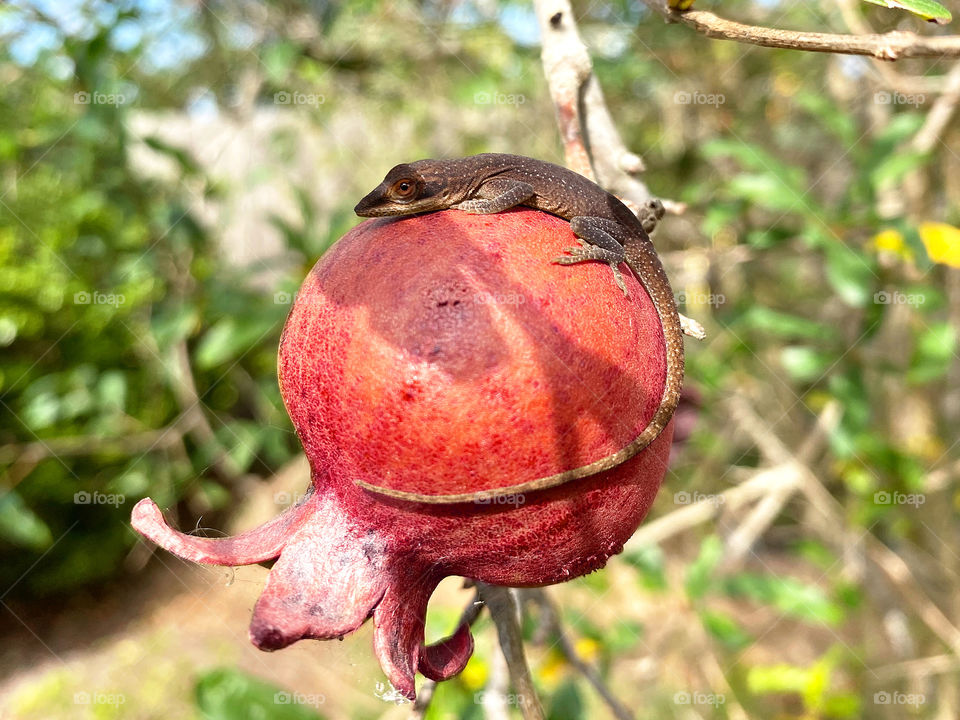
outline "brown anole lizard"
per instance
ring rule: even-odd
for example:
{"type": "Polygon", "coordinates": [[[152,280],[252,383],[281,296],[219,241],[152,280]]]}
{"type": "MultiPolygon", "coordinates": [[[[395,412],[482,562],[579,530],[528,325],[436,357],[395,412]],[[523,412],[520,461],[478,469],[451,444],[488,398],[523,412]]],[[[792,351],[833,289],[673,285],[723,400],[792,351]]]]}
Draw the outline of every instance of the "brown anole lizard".
{"type": "Polygon", "coordinates": [[[623,202],[583,176],[561,166],[523,156],[491,153],[455,159],[423,160],[395,166],[380,184],[354,207],[357,215],[367,217],[410,215],[453,208],[480,214],[498,213],[519,205],[537,209],[567,220],[582,246],[566,249],[569,254],[555,258],[554,263],[572,264],[591,260],[605,262],[612,268],[617,285],[627,293],[618,265],[625,260],[649,294],[663,328],[666,350],[666,380],[660,404],[645,429],[629,444],[613,454],[580,467],[511,486],[464,494],[432,495],[396,490],[357,480],[358,485],[373,492],[410,501],[439,504],[467,502],[548,488],[614,468],[647,447],[667,425],[677,407],[684,374],[684,335],[670,283],[648,235],[664,212],[658,200],[646,204],[640,220],[623,202]]]}

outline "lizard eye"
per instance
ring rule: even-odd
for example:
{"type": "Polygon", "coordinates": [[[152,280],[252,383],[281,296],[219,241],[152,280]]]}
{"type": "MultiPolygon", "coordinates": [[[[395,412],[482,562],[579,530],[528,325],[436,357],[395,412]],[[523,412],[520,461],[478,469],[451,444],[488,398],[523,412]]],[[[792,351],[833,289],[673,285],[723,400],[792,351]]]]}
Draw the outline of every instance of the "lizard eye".
{"type": "Polygon", "coordinates": [[[409,200],[413,198],[417,190],[417,185],[415,180],[403,178],[394,183],[389,192],[392,199],[400,201],[409,200]]]}

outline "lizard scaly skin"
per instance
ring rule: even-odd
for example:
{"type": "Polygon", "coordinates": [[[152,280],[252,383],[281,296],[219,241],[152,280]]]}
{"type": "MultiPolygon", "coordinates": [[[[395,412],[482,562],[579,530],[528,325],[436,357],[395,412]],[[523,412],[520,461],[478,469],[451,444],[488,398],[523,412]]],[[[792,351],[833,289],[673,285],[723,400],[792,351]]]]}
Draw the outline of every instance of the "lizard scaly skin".
{"type": "Polygon", "coordinates": [[[648,446],[668,424],[677,406],[684,377],[683,331],[668,278],[647,233],[664,212],[658,201],[648,204],[642,221],[617,198],[583,176],[564,167],[524,156],[491,153],[449,160],[423,160],[394,167],[379,186],[361,200],[354,210],[359,216],[372,217],[408,215],[454,208],[474,213],[498,213],[521,204],[568,220],[583,246],[567,249],[568,255],[557,258],[555,262],[569,264],[593,260],[609,263],[618,286],[626,292],[617,264],[625,260],[649,294],[662,325],[666,349],[666,378],[661,402],[645,429],[629,444],[613,454],[574,469],[510,486],[463,494],[432,495],[396,490],[357,480],[359,486],[379,494],[410,501],[435,504],[474,502],[502,495],[536,491],[599,473],[622,464],[648,446]]]}

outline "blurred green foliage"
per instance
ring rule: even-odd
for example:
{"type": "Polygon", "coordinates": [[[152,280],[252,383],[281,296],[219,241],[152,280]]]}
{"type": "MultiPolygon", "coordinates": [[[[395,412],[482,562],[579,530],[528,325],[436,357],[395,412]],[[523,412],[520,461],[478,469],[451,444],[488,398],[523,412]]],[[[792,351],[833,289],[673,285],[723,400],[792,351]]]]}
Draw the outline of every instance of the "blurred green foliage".
{"type": "MultiPolygon", "coordinates": [[[[127,524],[133,502],[145,495],[181,513],[180,526],[221,525],[249,477],[267,479],[299,450],[277,390],[274,358],[287,305],[274,294],[293,293],[315,259],[353,223],[352,205],[393,163],[425,156],[508,150],[562,161],[548,94],[542,77],[531,9],[526,3],[356,2],[202,4],[82,3],[71,25],[41,3],[0,6],[0,147],[0,587],[4,596],[30,602],[121,578],[136,537],[127,524]],[[203,210],[228,205],[240,179],[213,177],[192,140],[133,132],[139,118],[196,118],[211,110],[232,127],[283,114],[304,121],[271,134],[285,171],[256,168],[264,185],[289,191],[296,212],[268,218],[281,244],[267,286],[232,256],[203,210]],[[323,155],[308,180],[293,180],[303,134],[323,138],[323,155]],[[130,159],[141,149],[169,163],[173,173],[147,173],[130,159]],[[321,94],[324,102],[282,108],[281,93],[321,94]]],[[[728,397],[747,398],[772,434],[795,455],[825,407],[841,408],[824,452],[809,462],[850,532],[882,542],[908,559],[938,606],[948,608],[958,589],[956,477],[946,470],[957,458],[960,207],[955,123],[932,151],[914,146],[936,96],[889,86],[868,60],[755,49],[703,39],[680,25],[665,26],[638,2],[575,4],[610,108],[628,145],[644,155],[653,192],[687,204],[683,218],[668,218],[656,236],[687,313],[708,326],[709,342],[688,346],[688,382],[703,394],[697,432],[675,463],[654,513],[667,515],[675,492],[721,493],[768,460],[729,422],[728,397]]],[[[595,608],[618,587],[606,572],[568,584],[564,621],[578,649],[617,690],[644,701],[641,717],[682,717],[684,698],[703,717],[727,718],[734,700],[754,717],[813,718],[898,717],[875,705],[876,667],[902,658],[875,639],[892,607],[810,518],[809,507],[788,503],[743,567],[728,572],[722,564],[737,518],[726,514],[670,546],[632,548],[612,565],[631,577],[630,600],[647,608],[668,602],[700,644],[683,659],[695,667],[706,647],[719,659],[723,681],[704,696],[691,695],[698,675],[668,677],[672,686],[638,685],[633,674],[655,634],[624,599],[615,619],[594,616],[595,608]],[[776,662],[783,636],[766,634],[779,622],[808,641],[804,660],[776,662]]],[[[199,716],[317,717],[313,710],[292,703],[280,711],[271,685],[226,668],[199,677],[194,700],[199,716]]],[[[534,612],[524,625],[550,718],[596,718],[602,703],[538,626],[534,612]]],[[[439,686],[428,718],[478,717],[492,649],[481,646],[463,675],[439,686]]],[[[843,31],[841,20],[813,4],[765,3],[780,26],[843,31]]],[[[943,647],[910,612],[915,657],[939,654],[943,647]]],[[[897,69],[918,86],[941,68],[910,60],[897,69]]],[[[870,7],[866,16],[879,31],[904,21],[899,13],[870,7]]],[[[760,12],[749,2],[731,2],[723,12],[760,12]]],[[[933,718],[932,701],[915,714],[933,718]]]]}

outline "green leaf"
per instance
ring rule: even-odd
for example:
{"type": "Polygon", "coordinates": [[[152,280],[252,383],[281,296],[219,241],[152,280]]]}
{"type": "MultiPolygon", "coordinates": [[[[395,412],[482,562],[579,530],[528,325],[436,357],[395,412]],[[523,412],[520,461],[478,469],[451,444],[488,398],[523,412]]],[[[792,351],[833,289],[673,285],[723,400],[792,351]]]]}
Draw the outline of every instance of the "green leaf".
{"type": "Polygon", "coordinates": [[[928,161],[928,153],[911,151],[890,154],[883,158],[873,170],[870,176],[874,188],[883,189],[893,187],[902,180],[905,175],[914,170],[923,166],[928,161]]]}
{"type": "Polygon", "coordinates": [[[785,664],[750,668],[747,674],[747,686],[750,692],[755,695],[763,695],[775,693],[802,693],[807,683],[809,673],[806,669],[785,664]]]}
{"type": "Polygon", "coordinates": [[[911,360],[911,366],[907,374],[907,381],[914,384],[921,384],[942,377],[950,368],[957,345],[957,330],[948,323],[939,323],[926,328],[919,338],[915,352],[911,360]]]}
{"type": "Polygon", "coordinates": [[[749,328],[774,337],[813,339],[821,340],[834,337],[835,333],[834,329],[820,323],[798,316],[777,311],[764,306],[755,305],[744,314],[741,321],[749,328]]]}
{"type": "Polygon", "coordinates": [[[802,382],[814,382],[823,377],[824,373],[837,361],[835,355],[818,351],[813,348],[805,346],[789,346],[783,348],[780,353],[781,363],[792,379],[802,382]]]}
{"type": "Polygon", "coordinates": [[[274,325],[272,320],[246,318],[241,322],[229,316],[215,323],[204,335],[197,347],[194,358],[199,369],[209,369],[241,356],[255,345],[274,325]]]}
{"type": "Polygon", "coordinates": [[[710,535],[703,540],[698,558],[688,567],[685,582],[685,586],[688,597],[692,599],[699,599],[703,597],[713,584],[712,573],[723,555],[723,542],[715,535],[710,535]]]}
{"type": "Polygon", "coordinates": [[[641,623],[631,620],[621,620],[615,624],[604,633],[602,644],[604,650],[614,654],[627,651],[634,650],[638,647],[644,634],[644,627],[641,623]]]}
{"type": "Polygon", "coordinates": [[[870,264],[865,257],[854,250],[848,248],[839,243],[832,243],[825,246],[826,262],[826,274],[827,278],[839,296],[849,305],[856,307],[863,307],[873,300],[872,290],[876,277],[870,264]]]}
{"type": "Polygon", "coordinates": [[[844,613],[841,607],[835,602],[818,586],[804,583],[789,577],[780,577],[747,573],[743,573],[724,579],[723,584],[724,593],[733,598],[747,598],[761,604],[774,607],[786,615],[803,620],[825,623],[832,626],[838,624],[843,618],[844,613]]]}
{"type": "Polygon", "coordinates": [[[10,490],[0,497],[0,538],[20,547],[41,551],[49,547],[53,540],[52,534],[46,523],[29,508],[17,492],[10,490]]]}
{"type": "Polygon", "coordinates": [[[314,707],[326,701],[324,696],[316,694],[291,693],[233,668],[221,668],[209,672],[199,678],[195,687],[195,703],[204,720],[236,720],[240,718],[247,720],[320,720],[323,716],[314,711],[314,707]]]}
{"type": "Polygon", "coordinates": [[[628,552],[621,556],[623,560],[635,568],[638,572],[639,583],[644,589],[658,591],[666,589],[667,585],[663,553],[659,546],[649,545],[628,552]]]}
{"type": "Polygon", "coordinates": [[[825,95],[805,90],[797,93],[795,100],[798,106],[815,116],[820,123],[832,132],[847,146],[855,145],[859,134],[853,115],[842,112],[838,112],[836,102],[825,95]]]}
{"type": "Polygon", "coordinates": [[[802,212],[805,208],[802,194],[797,192],[775,175],[771,174],[740,174],[731,179],[727,185],[727,189],[735,196],[748,201],[760,207],[779,212],[802,212]]]}
{"type": "Polygon", "coordinates": [[[716,611],[703,610],[699,613],[702,624],[709,634],[728,649],[735,652],[744,648],[751,644],[755,640],[735,619],[728,614],[716,611]]]}
{"type": "Polygon", "coordinates": [[[575,682],[568,680],[554,693],[550,700],[549,710],[547,714],[548,720],[580,720],[585,717],[584,710],[584,704],[575,682]]]}
{"type": "Polygon", "coordinates": [[[920,17],[926,21],[941,24],[949,23],[952,19],[951,12],[935,0],[863,0],[866,2],[884,7],[905,10],[920,17]]]}

